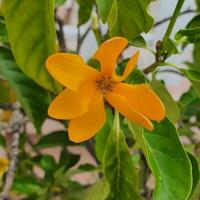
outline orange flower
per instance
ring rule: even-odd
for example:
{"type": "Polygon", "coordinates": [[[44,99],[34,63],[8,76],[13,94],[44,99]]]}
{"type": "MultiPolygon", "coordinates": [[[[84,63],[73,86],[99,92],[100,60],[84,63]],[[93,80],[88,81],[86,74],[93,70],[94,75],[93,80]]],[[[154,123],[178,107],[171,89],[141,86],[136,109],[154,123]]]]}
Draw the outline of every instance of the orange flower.
{"type": "Polygon", "coordinates": [[[145,84],[140,84],[130,85],[122,82],[125,80],[135,67],[139,54],[137,51],[129,61],[124,71],[122,76],[118,76],[115,72],[115,68],[118,57],[128,43],[127,39],[120,37],[115,37],[103,43],[96,52],[93,57],[99,61],[101,65],[101,71],[99,72],[87,65],[79,55],[64,53],[58,53],[51,56],[47,59],[46,64],[49,73],[57,80],[66,87],[63,92],[54,99],[49,108],[48,113],[51,117],[58,119],[70,119],[68,131],[70,140],[77,142],[81,142],[87,140],[96,134],[103,126],[106,120],[106,116],[104,104],[104,98],[119,112],[130,120],[144,127],[149,130],[153,130],[153,126],[150,120],[160,121],[164,118],[165,110],[161,101],[155,93],[145,84]]]}

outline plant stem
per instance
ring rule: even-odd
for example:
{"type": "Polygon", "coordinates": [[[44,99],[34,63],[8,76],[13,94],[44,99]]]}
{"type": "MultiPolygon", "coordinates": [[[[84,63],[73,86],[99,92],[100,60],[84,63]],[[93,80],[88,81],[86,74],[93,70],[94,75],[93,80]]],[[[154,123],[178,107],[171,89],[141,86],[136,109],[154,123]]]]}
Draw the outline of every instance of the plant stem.
{"type": "Polygon", "coordinates": [[[185,0],[178,0],[178,3],[177,4],[174,12],[171,19],[165,34],[163,38],[163,43],[165,43],[170,36],[174,26],[176,22],[178,15],[179,17],[180,12],[185,0]]]}

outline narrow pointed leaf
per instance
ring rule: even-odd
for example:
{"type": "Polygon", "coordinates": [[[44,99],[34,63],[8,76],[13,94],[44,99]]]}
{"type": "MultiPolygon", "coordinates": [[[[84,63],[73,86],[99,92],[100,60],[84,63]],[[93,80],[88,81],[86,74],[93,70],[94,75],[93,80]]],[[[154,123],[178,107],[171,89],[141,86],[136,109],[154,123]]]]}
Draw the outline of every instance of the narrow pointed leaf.
{"type": "Polygon", "coordinates": [[[137,200],[141,199],[138,192],[138,185],[137,174],[134,168],[133,162],[128,150],[127,144],[126,144],[124,135],[119,126],[119,118],[118,114],[116,114],[112,130],[109,136],[105,147],[104,160],[103,162],[104,174],[110,186],[110,193],[107,199],[108,200],[133,200],[133,199],[137,200]]]}

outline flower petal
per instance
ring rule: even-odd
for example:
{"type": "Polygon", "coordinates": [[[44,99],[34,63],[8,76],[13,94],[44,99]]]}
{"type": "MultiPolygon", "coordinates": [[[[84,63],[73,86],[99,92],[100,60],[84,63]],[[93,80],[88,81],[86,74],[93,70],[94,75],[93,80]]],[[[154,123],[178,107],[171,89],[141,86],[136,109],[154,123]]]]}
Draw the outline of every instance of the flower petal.
{"type": "Polygon", "coordinates": [[[157,95],[151,90],[149,86],[145,84],[133,85],[123,83],[119,83],[115,85],[116,86],[112,89],[116,92],[120,94],[126,98],[134,109],[135,109],[140,113],[145,116],[149,119],[158,121],[158,122],[162,120],[164,118],[165,114],[165,109],[163,104],[157,95]]]}
{"type": "Polygon", "coordinates": [[[101,45],[96,52],[93,57],[94,58],[98,60],[101,64],[101,72],[106,75],[111,76],[114,71],[115,67],[118,57],[123,50],[127,45],[128,43],[127,39],[126,39],[122,37],[115,37],[113,38],[108,40],[101,45]]]}
{"type": "Polygon", "coordinates": [[[57,53],[47,58],[46,65],[49,73],[58,81],[66,87],[73,90],[77,91],[82,84],[95,79],[96,77],[99,73],[94,69],[88,66],[79,55],[72,54],[68,53],[57,53]]]}
{"type": "Polygon", "coordinates": [[[104,124],[106,119],[106,115],[104,106],[103,97],[97,90],[94,95],[88,112],[80,117],[75,119],[70,120],[68,132],[70,140],[74,142],[82,142],[89,139],[93,136],[102,128],[104,124]]]}
{"type": "Polygon", "coordinates": [[[142,126],[151,131],[153,130],[153,126],[150,120],[149,120],[144,116],[134,109],[130,104],[126,98],[117,93],[113,92],[108,92],[108,95],[107,93],[106,98],[111,105],[123,115],[127,117],[130,120],[142,126]]]}
{"type": "Polygon", "coordinates": [[[48,111],[49,116],[50,116],[57,119],[72,119],[80,116],[87,112],[89,108],[90,103],[95,91],[95,87],[90,83],[88,83],[81,87],[79,91],[77,92],[74,91],[69,89],[65,89],[61,94],[56,97],[50,105],[48,111]]]}
{"type": "Polygon", "coordinates": [[[125,68],[124,72],[122,76],[120,76],[115,73],[113,73],[113,78],[117,81],[124,81],[134,69],[136,65],[139,55],[139,51],[137,51],[132,57],[127,64],[125,68]]]}

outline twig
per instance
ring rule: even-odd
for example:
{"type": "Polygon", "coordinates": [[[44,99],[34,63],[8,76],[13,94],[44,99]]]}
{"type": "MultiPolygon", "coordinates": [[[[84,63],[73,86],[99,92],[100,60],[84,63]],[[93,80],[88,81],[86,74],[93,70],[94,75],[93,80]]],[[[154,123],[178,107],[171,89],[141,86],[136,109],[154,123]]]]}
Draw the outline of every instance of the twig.
{"type": "MultiPolygon", "coordinates": [[[[155,28],[156,27],[170,20],[171,19],[171,15],[170,17],[165,18],[155,23],[153,27],[155,28]]],[[[196,12],[196,10],[188,9],[184,11],[179,14],[179,16],[181,16],[187,14],[196,12]]]]}
{"type": "Polygon", "coordinates": [[[59,30],[56,31],[57,36],[59,44],[61,51],[66,52],[67,52],[67,48],[65,39],[64,35],[63,26],[64,25],[63,21],[59,19],[56,17],[55,18],[55,19],[59,27],[59,30]]]}
{"type": "Polygon", "coordinates": [[[78,34],[77,48],[77,53],[81,52],[80,51],[80,47],[81,48],[83,42],[87,36],[90,31],[91,27],[90,25],[86,30],[82,37],[80,37],[80,29],[79,27],[78,34]]]}
{"type": "Polygon", "coordinates": [[[19,149],[18,151],[19,146],[20,132],[23,122],[23,117],[19,110],[18,110],[13,117],[13,118],[11,121],[11,126],[12,132],[11,130],[12,138],[10,156],[10,161],[7,174],[6,175],[5,183],[1,194],[0,195],[0,200],[8,200],[9,198],[9,193],[11,189],[14,180],[18,158],[19,149]]]}
{"type": "Polygon", "coordinates": [[[7,110],[16,110],[17,109],[16,105],[12,104],[0,104],[0,109],[7,110]]]}
{"type": "Polygon", "coordinates": [[[158,73],[172,73],[176,74],[180,76],[185,76],[179,72],[175,70],[169,69],[162,69],[164,70],[159,70],[158,73]]]}

